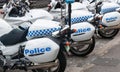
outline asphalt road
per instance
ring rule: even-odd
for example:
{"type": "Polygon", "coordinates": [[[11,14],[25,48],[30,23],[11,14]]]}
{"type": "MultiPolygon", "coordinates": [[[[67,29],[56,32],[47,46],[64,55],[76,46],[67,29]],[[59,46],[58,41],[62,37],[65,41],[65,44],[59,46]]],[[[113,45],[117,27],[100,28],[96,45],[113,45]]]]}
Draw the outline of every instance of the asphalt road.
{"type": "Polygon", "coordinates": [[[113,39],[103,39],[99,38],[99,40],[97,37],[96,41],[96,45],[94,50],[91,54],[86,57],[79,57],[73,56],[69,58],[68,59],[68,65],[66,71],[67,72],[120,72],[119,70],[120,64],[119,66],[120,62],[120,51],[119,53],[120,49],[120,37],[119,39],[120,33],[113,39]],[[115,67],[113,68],[111,70],[111,67],[115,67]],[[117,65],[117,69],[116,67],[117,65]]]}
{"type": "MultiPolygon", "coordinates": [[[[118,33],[118,34],[115,38],[111,39],[103,39],[99,37],[96,37],[96,43],[94,51],[89,55],[85,57],[78,57],[73,55],[68,57],[67,66],[66,71],[64,72],[119,72],[120,70],[120,47],[119,49],[120,45],[120,33],[118,33]]],[[[25,72],[23,71],[15,70],[17,71],[6,71],[9,72],[25,72]]]]}

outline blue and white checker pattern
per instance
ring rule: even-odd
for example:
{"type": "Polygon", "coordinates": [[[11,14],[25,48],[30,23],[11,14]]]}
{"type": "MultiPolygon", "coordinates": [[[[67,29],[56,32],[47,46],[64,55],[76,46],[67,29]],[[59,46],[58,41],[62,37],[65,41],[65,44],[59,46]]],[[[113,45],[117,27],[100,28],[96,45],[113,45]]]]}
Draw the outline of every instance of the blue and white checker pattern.
{"type": "Polygon", "coordinates": [[[117,8],[120,8],[118,7],[111,7],[113,8],[108,8],[102,9],[100,13],[103,14],[110,12],[116,11],[117,8]]]}
{"type": "Polygon", "coordinates": [[[27,36],[30,37],[40,37],[50,35],[52,35],[52,33],[61,29],[60,27],[56,28],[52,28],[48,29],[37,30],[29,31],[27,36]]]}
{"type": "Polygon", "coordinates": [[[76,23],[83,22],[87,21],[89,18],[93,17],[93,15],[89,15],[87,16],[83,16],[79,17],[71,18],[71,22],[72,24],[76,23]]]}

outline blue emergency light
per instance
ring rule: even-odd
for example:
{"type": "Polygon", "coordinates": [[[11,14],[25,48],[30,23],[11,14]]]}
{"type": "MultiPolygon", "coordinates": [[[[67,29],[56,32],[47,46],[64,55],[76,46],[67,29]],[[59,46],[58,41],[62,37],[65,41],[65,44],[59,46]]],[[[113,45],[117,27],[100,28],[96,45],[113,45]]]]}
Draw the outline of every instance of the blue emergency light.
{"type": "Polygon", "coordinates": [[[74,0],[65,0],[65,2],[69,4],[70,3],[74,3],[76,1],[74,0]]]}

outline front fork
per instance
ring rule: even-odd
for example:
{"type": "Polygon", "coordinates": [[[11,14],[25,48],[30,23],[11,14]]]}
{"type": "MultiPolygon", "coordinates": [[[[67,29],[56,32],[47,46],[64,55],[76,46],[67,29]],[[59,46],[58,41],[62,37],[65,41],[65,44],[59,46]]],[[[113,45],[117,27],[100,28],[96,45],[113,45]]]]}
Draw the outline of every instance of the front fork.
{"type": "Polygon", "coordinates": [[[102,23],[102,21],[100,20],[93,22],[93,24],[95,28],[95,33],[97,37],[101,37],[100,36],[98,32],[99,30],[103,28],[102,23]]]}

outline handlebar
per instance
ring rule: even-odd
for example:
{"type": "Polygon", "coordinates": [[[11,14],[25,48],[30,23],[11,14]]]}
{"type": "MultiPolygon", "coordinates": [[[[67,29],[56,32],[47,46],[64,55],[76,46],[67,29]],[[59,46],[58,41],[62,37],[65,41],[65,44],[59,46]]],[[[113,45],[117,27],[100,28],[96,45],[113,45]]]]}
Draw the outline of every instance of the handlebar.
{"type": "Polygon", "coordinates": [[[52,36],[56,37],[61,33],[68,29],[70,27],[68,26],[64,27],[61,31],[57,31],[52,33],[52,36]]]}
{"type": "Polygon", "coordinates": [[[90,4],[96,1],[97,0],[94,0],[90,2],[90,4]]]}
{"type": "Polygon", "coordinates": [[[66,25],[62,30],[58,31],[52,33],[52,36],[56,37],[60,37],[58,36],[63,37],[69,33],[74,33],[78,30],[74,29],[70,30],[68,25],[66,25]]]}

